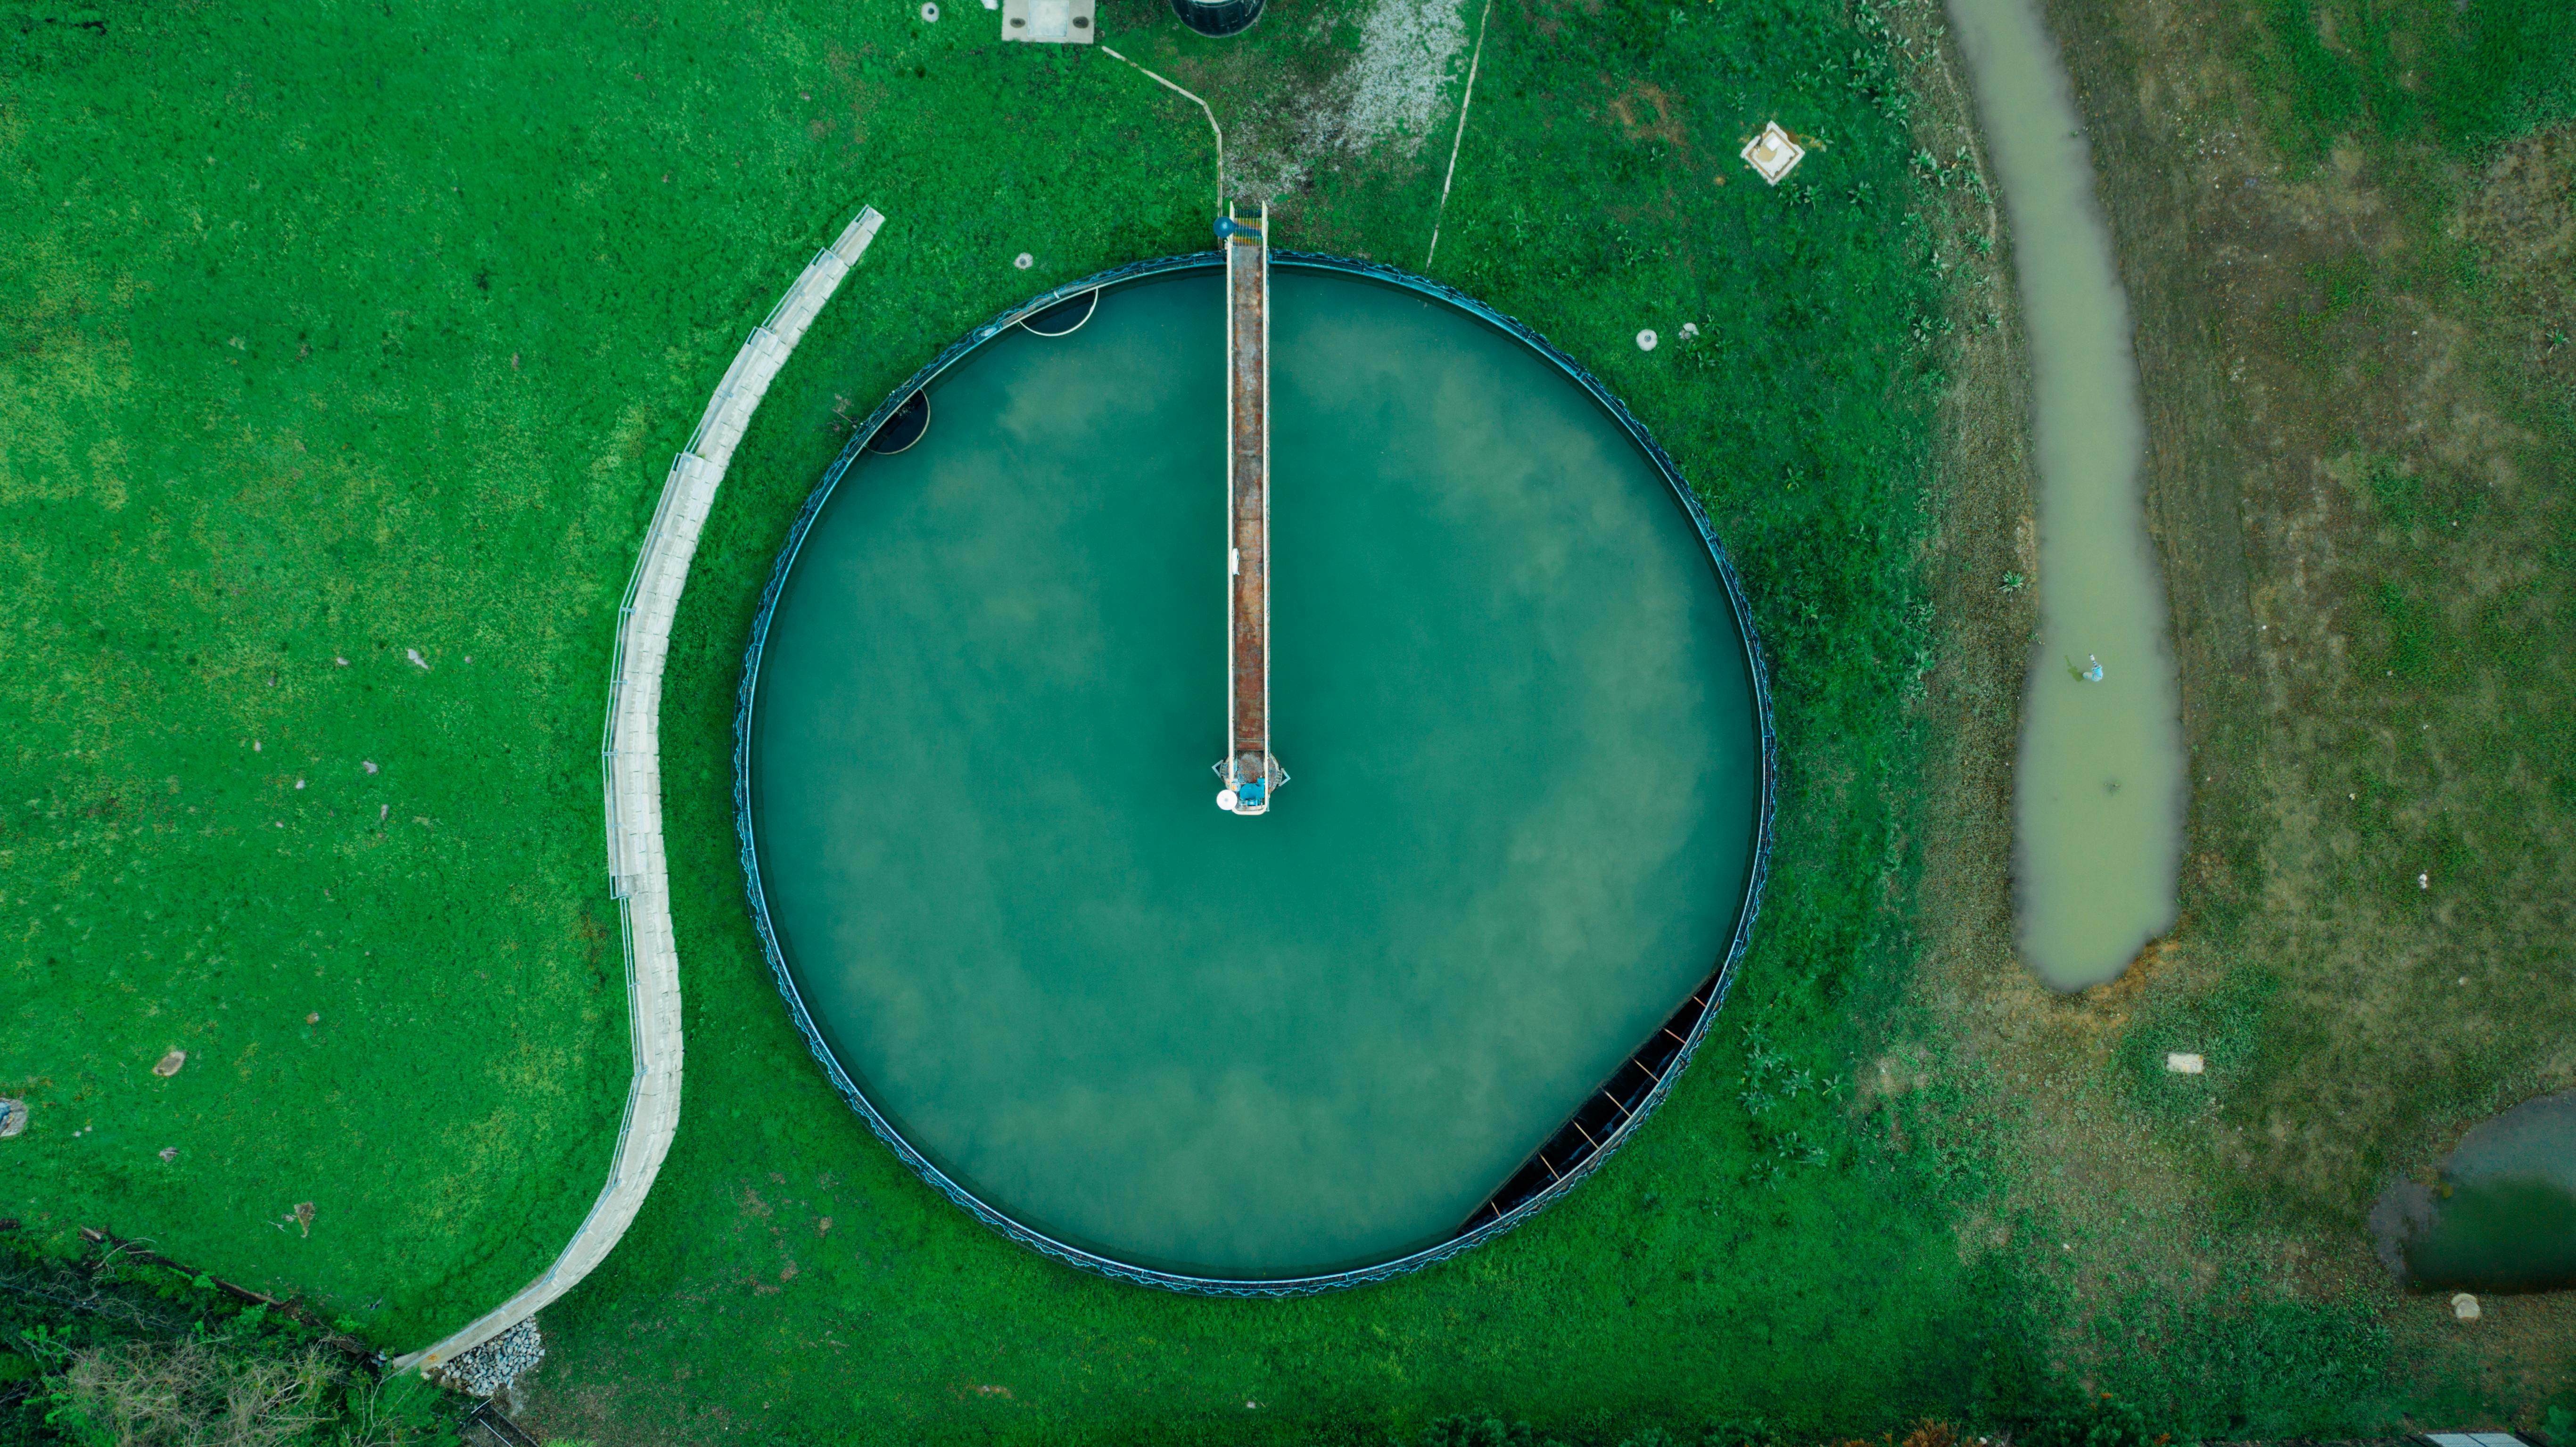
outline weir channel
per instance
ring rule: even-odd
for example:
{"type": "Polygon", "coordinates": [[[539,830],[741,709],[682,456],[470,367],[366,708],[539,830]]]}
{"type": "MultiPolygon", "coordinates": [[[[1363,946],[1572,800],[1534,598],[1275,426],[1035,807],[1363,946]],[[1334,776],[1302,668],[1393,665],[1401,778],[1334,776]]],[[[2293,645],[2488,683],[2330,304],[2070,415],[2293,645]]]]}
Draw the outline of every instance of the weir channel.
{"type": "Polygon", "coordinates": [[[2072,991],[2112,979],[2174,921],[2186,784],[2177,692],[2164,597],[2141,506],[2143,423],[2129,318],[2087,148],[2063,66],[2032,0],[1948,0],[2008,220],[2031,360],[2034,442],[2042,484],[2038,510],[2040,633],[2031,662],[2015,793],[2017,910],[2022,958],[2053,988],[2072,991]]]}

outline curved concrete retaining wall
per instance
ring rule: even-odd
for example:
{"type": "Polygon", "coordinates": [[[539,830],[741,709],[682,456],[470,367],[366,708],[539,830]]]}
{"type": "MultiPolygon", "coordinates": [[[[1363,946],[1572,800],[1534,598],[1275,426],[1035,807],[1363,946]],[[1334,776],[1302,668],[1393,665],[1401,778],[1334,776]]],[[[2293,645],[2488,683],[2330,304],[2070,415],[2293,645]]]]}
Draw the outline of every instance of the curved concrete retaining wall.
{"type": "Polygon", "coordinates": [[[764,323],[753,330],[715,391],[689,444],[672,465],[620,612],[602,754],[611,889],[620,906],[626,956],[633,1071],[627,1105],[606,1181],[591,1210],[553,1263],[534,1281],[459,1331],[390,1363],[393,1370],[428,1369],[490,1340],[562,1296],[605,1259],[639,1211],[675,1134],[681,1106],[682,1032],[678,962],[670,913],[659,782],[658,713],[671,630],[690,564],[718,487],[754,410],[815,317],[868,247],[884,218],[872,207],[863,207],[835,241],[815,256],[764,323]]]}

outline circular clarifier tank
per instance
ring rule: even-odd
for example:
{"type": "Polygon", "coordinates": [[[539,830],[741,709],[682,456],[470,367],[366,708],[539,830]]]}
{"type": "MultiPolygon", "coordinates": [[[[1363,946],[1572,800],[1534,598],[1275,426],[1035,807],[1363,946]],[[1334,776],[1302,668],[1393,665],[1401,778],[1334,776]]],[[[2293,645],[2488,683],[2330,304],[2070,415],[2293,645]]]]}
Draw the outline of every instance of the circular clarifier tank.
{"type": "Polygon", "coordinates": [[[863,428],[797,523],[755,627],[740,718],[740,812],[755,915],[796,1019],[851,1102],[910,1166],[989,1224],[1064,1260],[1131,1279],[1197,1290],[1294,1292],[1368,1279],[1458,1250],[1543,1205],[1601,1158],[1666,1091],[1713,1011],[1753,921],[1768,833],[1770,740],[1758,653],[1734,577],[1660,451],[1598,387],[1539,340],[1464,299],[1369,267],[1277,256],[1271,304],[1271,746],[1294,780],[1258,819],[1211,806],[1226,740],[1228,551],[1222,275],[1213,258],[1166,261],[1038,298],[1028,314],[1100,286],[1082,327],[1053,338],[1000,318],[903,385],[877,421],[926,393],[928,428],[902,452],[871,451],[863,428]]]}

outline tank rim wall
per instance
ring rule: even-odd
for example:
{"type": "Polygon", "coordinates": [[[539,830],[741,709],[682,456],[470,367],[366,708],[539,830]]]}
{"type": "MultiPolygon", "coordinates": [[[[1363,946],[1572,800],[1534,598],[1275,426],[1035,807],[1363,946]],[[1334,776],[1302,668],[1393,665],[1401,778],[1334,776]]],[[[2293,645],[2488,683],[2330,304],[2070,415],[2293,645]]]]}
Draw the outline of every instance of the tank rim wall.
{"type": "MultiPolygon", "coordinates": [[[[750,797],[750,744],[761,657],[777,603],[810,527],[850,467],[895,410],[970,353],[1033,314],[1084,292],[1151,277],[1222,268],[1222,254],[1212,251],[1141,260],[1062,285],[1013,306],[955,341],[896,388],[855,430],[793,519],[760,598],[746,649],[734,726],[734,810],[739,853],[753,925],[791,1019],[834,1088],[907,1168],[989,1229],[1031,1250],[1078,1269],[1124,1282],[1191,1294],[1230,1297],[1296,1297],[1388,1280],[1455,1257],[1508,1231],[1562,1199],[1632,1137],[1679,1080],[1725,1001],[1758,919],[1774,842],[1778,749],[1766,662],[1750,605],[1732,561],[1678,465],[1620,399],[1579,363],[1520,321],[1441,283],[1380,262],[1282,249],[1271,256],[1284,269],[1337,273],[1387,283],[1454,306],[1531,347],[1586,391],[1644,452],[1696,529],[1728,599],[1739,633],[1756,709],[1761,759],[1755,840],[1733,933],[1720,960],[1701,988],[1707,1004],[1651,1091],[1594,1150],[1539,1192],[1482,1224],[1462,1229],[1437,1244],[1373,1265],[1291,1278],[1224,1278],[1165,1271],[1117,1260],[1029,1227],[981,1199],[912,1146],[859,1090],[825,1044],[793,979],[765,904],[750,797]]],[[[1531,1151],[1535,1159],[1558,1134],[1553,1131],[1531,1151]]]]}

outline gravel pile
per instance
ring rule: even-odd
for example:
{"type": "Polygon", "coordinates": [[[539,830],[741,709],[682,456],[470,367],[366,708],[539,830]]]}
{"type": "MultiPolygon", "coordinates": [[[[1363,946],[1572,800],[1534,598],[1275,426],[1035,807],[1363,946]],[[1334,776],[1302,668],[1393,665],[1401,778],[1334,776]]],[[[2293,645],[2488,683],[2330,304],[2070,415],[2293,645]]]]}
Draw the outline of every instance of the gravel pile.
{"type": "Polygon", "coordinates": [[[1438,130],[1467,71],[1470,11],[1481,16],[1487,0],[1371,0],[1359,23],[1358,50],[1335,75],[1265,95],[1266,110],[1227,118],[1227,175],[1241,193],[1278,196],[1304,188],[1313,169],[1342,155],[1365,156],[1382,145],[1404,158],[1415,156],[1427,140],[1445,140],[1447,133],[1438,130]]]}
{"type": "Polygon", "coordinates": [[[512,1327],[490,1341],[453,1358],[440,1368],[441,1374],[456,1387],[477,1397],[489,1397],[511,1385],[520,1375],[536,1366],[543,1358],[542,1339],[533,1318],[512,1327]]]}
{"type": "Polygon", "coordinates": [[[1468,37],[1464,7],[1456,0],[1378,0],[1362,23],[1361,53],[1346,75],[1352,88],[1345,119],[1349,146],[1356,151],[1381,138],[1392,137],[1403,155],[1415,155],[1430,133],[1434,120],[1445,112],[1452,67],[1465,51],[1468,37]]]}

